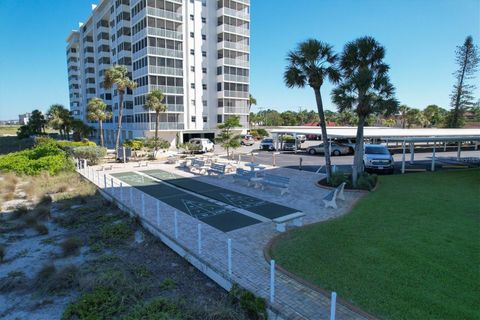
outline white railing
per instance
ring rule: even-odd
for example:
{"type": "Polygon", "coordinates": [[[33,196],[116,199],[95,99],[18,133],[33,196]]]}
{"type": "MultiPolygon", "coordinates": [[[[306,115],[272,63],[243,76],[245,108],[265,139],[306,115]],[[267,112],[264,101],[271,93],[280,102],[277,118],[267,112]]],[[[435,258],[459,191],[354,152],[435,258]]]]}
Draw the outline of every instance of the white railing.
{"type": "Polygon", "coordinates": [[[224,90],[224,97],[244,98],[248,98],[249,94],[248,92],[236,91],[224,90]]]}
{"type": "Polygon", "coordinates": [[[159,9],[157,8],[147,7],[147,14],[153,16],[160,17],[176,21],[182,22],[182,14],[180,14],[175,12],[159,9]]]}
{"type": "Polygon", "coordinates": [[[182,40],[183,36],[183,34],[181,32],[163,29],[160,28],[148,27],[147,30],[148,35],[152,35],[162,37],[170,38],[180,40],[182,40]]]}
{"type": "MultiPolygon", "coordinates": [[[[136,123],[129,123],[127,126],[133,130],[155,130],[155,122],[153,121],[154,122],[136,123]]],[[[171,122],[160,122],[159,125],[159,130],[182,130],[184,129],[184,125],[183,123],[171,122]]]]}
{"type": "Polygon", "coordinates": [[[249,114],[249,108],[247,107],[237,107],[225,106],[224,109],[224,113],[227,114],[249,114]]]}
{"type": "Polygon", "coordinates": [[[219,65],[226,65],[237,66],[247,68],[249,68],[249,61],[237,59],[227,58],[223,58],[218,60],[219,65]]]}
{"type": "Polygon", "coordinates": [[[226,24],[223,24],[217,27],[218,34],[224,31],[228,32],[233,33],[239,34],[245,36],[249,36],[250,34],[250,30],[247,28],[238,27],[226,24]]]}
{"type": "Polygon", "coordinates": [[[241,76],[228,74],[223,74],[223,80],[225,81],[236,82],[245,83],[249,83],[249,77],[245,76],[241,76]]]}
{"type": "Polygon", "coordinates": [[[148,54],[155,55],[170,57],[174,57],[181,58],[183,57],[183,52],[178,50],[170,49],[155,47],[148,47],[148,54]]]}
{"type": "Polygon", "coordinates": [[[164,67],[156,66],[149,66],[148,68],[148,72],[154,74],[169,75],[182,76],[183,74],[183,69],[179,68],[164,67]]]}
{"type": "Polygon", "coordinates": [[[147,52],[147,47],[146,47],[139,50],[132,54],[132,61],[135,61],[146,56],[147,52]]]}
{"type": "Polygon", "coordinates": [[[233,1],[244,4],[249,5],[250,5],[250,0],[233,0],[233,1]]]}
{"type": "Polygon", "coordinates": [[[184,91],[183,87],[172,86],[156,85],[149,85],[150,91],[157,90],[159,90],[163,92],[163,93],[178,94],[183,94],[184,92],[184,91]]]}
{"type": "Polygon", "coordinates": [[[249,52],[249,46],[245,44],[238,42],[223,41],[216,44],[218,49],[223,49],[223,48],[227,49],[231,49],[236,50],[249,52]]]}
{"type": "Polygon", "coordinates": [[[137,34],[132,35],[132,45],[138,41],[146,37],[147,32],[147,28],[145,28],[136,33],[137,34]]]}
{"type": "Polygon", "coordinates": [[[246,20],[250,20],[250,16],[248,12],[244,11],[235,10],[227,7],[224,7],[217,10],[217,15],[220,16],[225,15],[246,20]]]}

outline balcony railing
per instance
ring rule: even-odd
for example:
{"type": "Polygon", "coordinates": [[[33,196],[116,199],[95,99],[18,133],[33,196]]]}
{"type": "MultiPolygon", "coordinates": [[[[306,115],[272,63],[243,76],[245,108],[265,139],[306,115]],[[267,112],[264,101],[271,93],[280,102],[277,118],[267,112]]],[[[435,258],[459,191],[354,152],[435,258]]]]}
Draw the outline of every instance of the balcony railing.
{"type": "Polygon", "coordinates": [[[217,27],[217,33],[227,32],[232,33],[238,34],[249,37],[250,33],[250,30],[247,28],[240,27],[234,26],[227,24],[223,23],[225,24],[222,24],[217,27]]]}
{"type": "Polygon", "coordinates": [[[169,57],[173,57],[182,58],[183,56],[183,52],[178,50],[169,49],[156,47],[148,47],[148,54],[155,55],[157,55],[169,57]]]}
{"type": "Polygon", "coordinates": [[[183,36],[183,34],[181,32],[164,29],[151,27],[148,27],[147,30],[148,35],[152,35],[161,37],[170,38],[178,40],[182,40],[183,36]]]}
{"type": "Polygon", "coordinates": [[[218,60],[218,65],[225,65],[236,66],[245,68],[249,68],[249,61],[237,59],[227,58],[223,58],[218,60]]]}
{"type": "Polygon", "coordinates": [[[183,94],[184,92],[184,88],[182,87],[173,86],[155,85],[149,85],[150,89],[150,91],[157,90],[159,90],[163,92],[163,93],[178,94],[183,94]]]}
{"type": "Polygon", "coordinates": [[[250,16],[248,12],[244,11],[235,10],[227,7],[222,7],[217,10],[217,16],[222,16],[227,15],[225,16],[230,16],[241,19],[250,21],[250,16]]]}
{"type": "MultiPolygon", "coordinates": [[[[249,97],[249,93],[248,92],[236,91],[224,90],[223,93],[223,97],[230,98],[247,98],[249,97]]],[[[220,95],[221,95],[222,91],[219,91],[220,95]]]]}
{"type": "Polygon", "coordinates": [[[164,18],[180,22],[182,22],[182,14],[180,14],[175,12],[159,9],[157,8],[147,7],[147,14],[153,16],[164,18]]]}
{"type": "Polygon", "coordinates": [[[224,109],[224,114],[249,114],[249,108],[247,107],[237,107],[225,106],[224,109]]]}
{"type": "MultiPolygon", "coordinates": [[[[147,122],[143,123],[130,123],[126,124],[126,127],[130,128],[133,130],[147,130],[151,131],[155,130],[155,122],[147,122]]],[[[183,130],[184,128],[184,123],[172,122],[160,122],[159,125],[159,130],[183,130]]]]}
{"type": "Polygon", "coordinates": [[[247,52],[249,52],[249,46],[246,44],[238,42],[222,41],[217,43],[217,49],[224,49],[237,50],[247,52]]]}
{"type": "Polygon", "coordinates": [[[164,67],[156,66],[149,66],[148,69],[149,73],[155,74],[166,75],[183,76],[183,69],[179,68],[164,67]]]}
{"type": "Polygon", "coordinates": [[[224,74],[219,76],[220,77],[219,81],[223,81],[234,82],[245,83],[249,83],[249,77],[247,76],[243,76],[227,74],[224,74]],[[223,79],[221,78],[223,75],[223,79]]]}

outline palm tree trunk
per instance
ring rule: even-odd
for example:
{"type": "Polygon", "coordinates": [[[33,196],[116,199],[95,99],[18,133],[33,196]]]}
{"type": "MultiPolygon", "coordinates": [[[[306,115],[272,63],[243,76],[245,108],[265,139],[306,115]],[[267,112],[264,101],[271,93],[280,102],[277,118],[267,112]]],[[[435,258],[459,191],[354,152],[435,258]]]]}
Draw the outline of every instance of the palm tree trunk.
{"type": "Polygon", "coordinates": [[[103,135],[102,120],[99,120],[99,134],[100,144],[103,148],[104,144],[103,135]]]}
{"type": "Polygon", "coordinates": [[[321,95],[320,88],[314,88],[318,112],[319,113],[320,123],[322,134],[322,138],[324,146],[324,151],[326,167],[327,181],[328,182],[330,182],[331,176],[331,167],[330,150],[330,146],[328,140],[326,125],[324,112],[323,107],[323,103],[321,95]]]}
{"type": "Polygon", "coordinates": [[[155,131],[155,151],[157,151],[158,147],[158,135],[159,119],[159,112],[156,112],[156,116],[155,131]]]}
{"type": "Polygon", "coordinates": [[[118,157],[118,152],[120,141],[120,137],[122,124],[123,110],[123,102],[124,94],[123,92],[119,90],[119,114],[117,126],[117,130],[115,148],[115,152],[117,159],[119,156],[118,157]]]}
{"type": "Polygon", "coordinates": [[[364,132],[365,116],[359,114],[359,118],[357,128],[356,141],[355,148],[354,161],[352,169],[352,185],[356,187],[359,174],[363,172],[364,167],[363,163],[364,145],[364,132]]]}

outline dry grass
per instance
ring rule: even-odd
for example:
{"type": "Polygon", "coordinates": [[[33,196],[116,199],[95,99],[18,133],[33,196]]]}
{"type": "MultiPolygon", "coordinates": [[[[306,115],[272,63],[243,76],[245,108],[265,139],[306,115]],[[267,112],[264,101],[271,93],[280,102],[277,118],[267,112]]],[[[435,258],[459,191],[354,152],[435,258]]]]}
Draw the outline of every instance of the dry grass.
{"type": "Polygon", "coordinates": [[[15,174],[11,173],[5,173],[0,176],[0,196],[4,202],[9,201],[14,199],[15,192],[17,183],[18,183],[18,179],[15,174]]]}

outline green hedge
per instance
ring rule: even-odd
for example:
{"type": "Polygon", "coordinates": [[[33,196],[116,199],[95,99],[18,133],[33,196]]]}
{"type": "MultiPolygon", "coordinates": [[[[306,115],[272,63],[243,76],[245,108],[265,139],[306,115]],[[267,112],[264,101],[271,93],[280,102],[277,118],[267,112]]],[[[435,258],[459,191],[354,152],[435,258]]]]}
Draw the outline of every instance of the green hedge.
{"type": "Polygon", "coordinates": [[[38,144],[34,148],[8,154],[0,157],[0,170],[12,171],[19,174],[36,175],[46,170],[50,175],[55,175],[62,171],[69,171],[74,170],[74,165],[72,160],[68,156],[58,145],[52,143],[38,144]]]}
{"type": "Polygon", "coordinates": [[[83,159],[87,159],[89,165],[94,165],[98,163],[99,159],[105,157],[107,154],[107,149],[103,147],[95,146],[79,146],[71,149],[71,153],[74,157],[83,159]]]}

